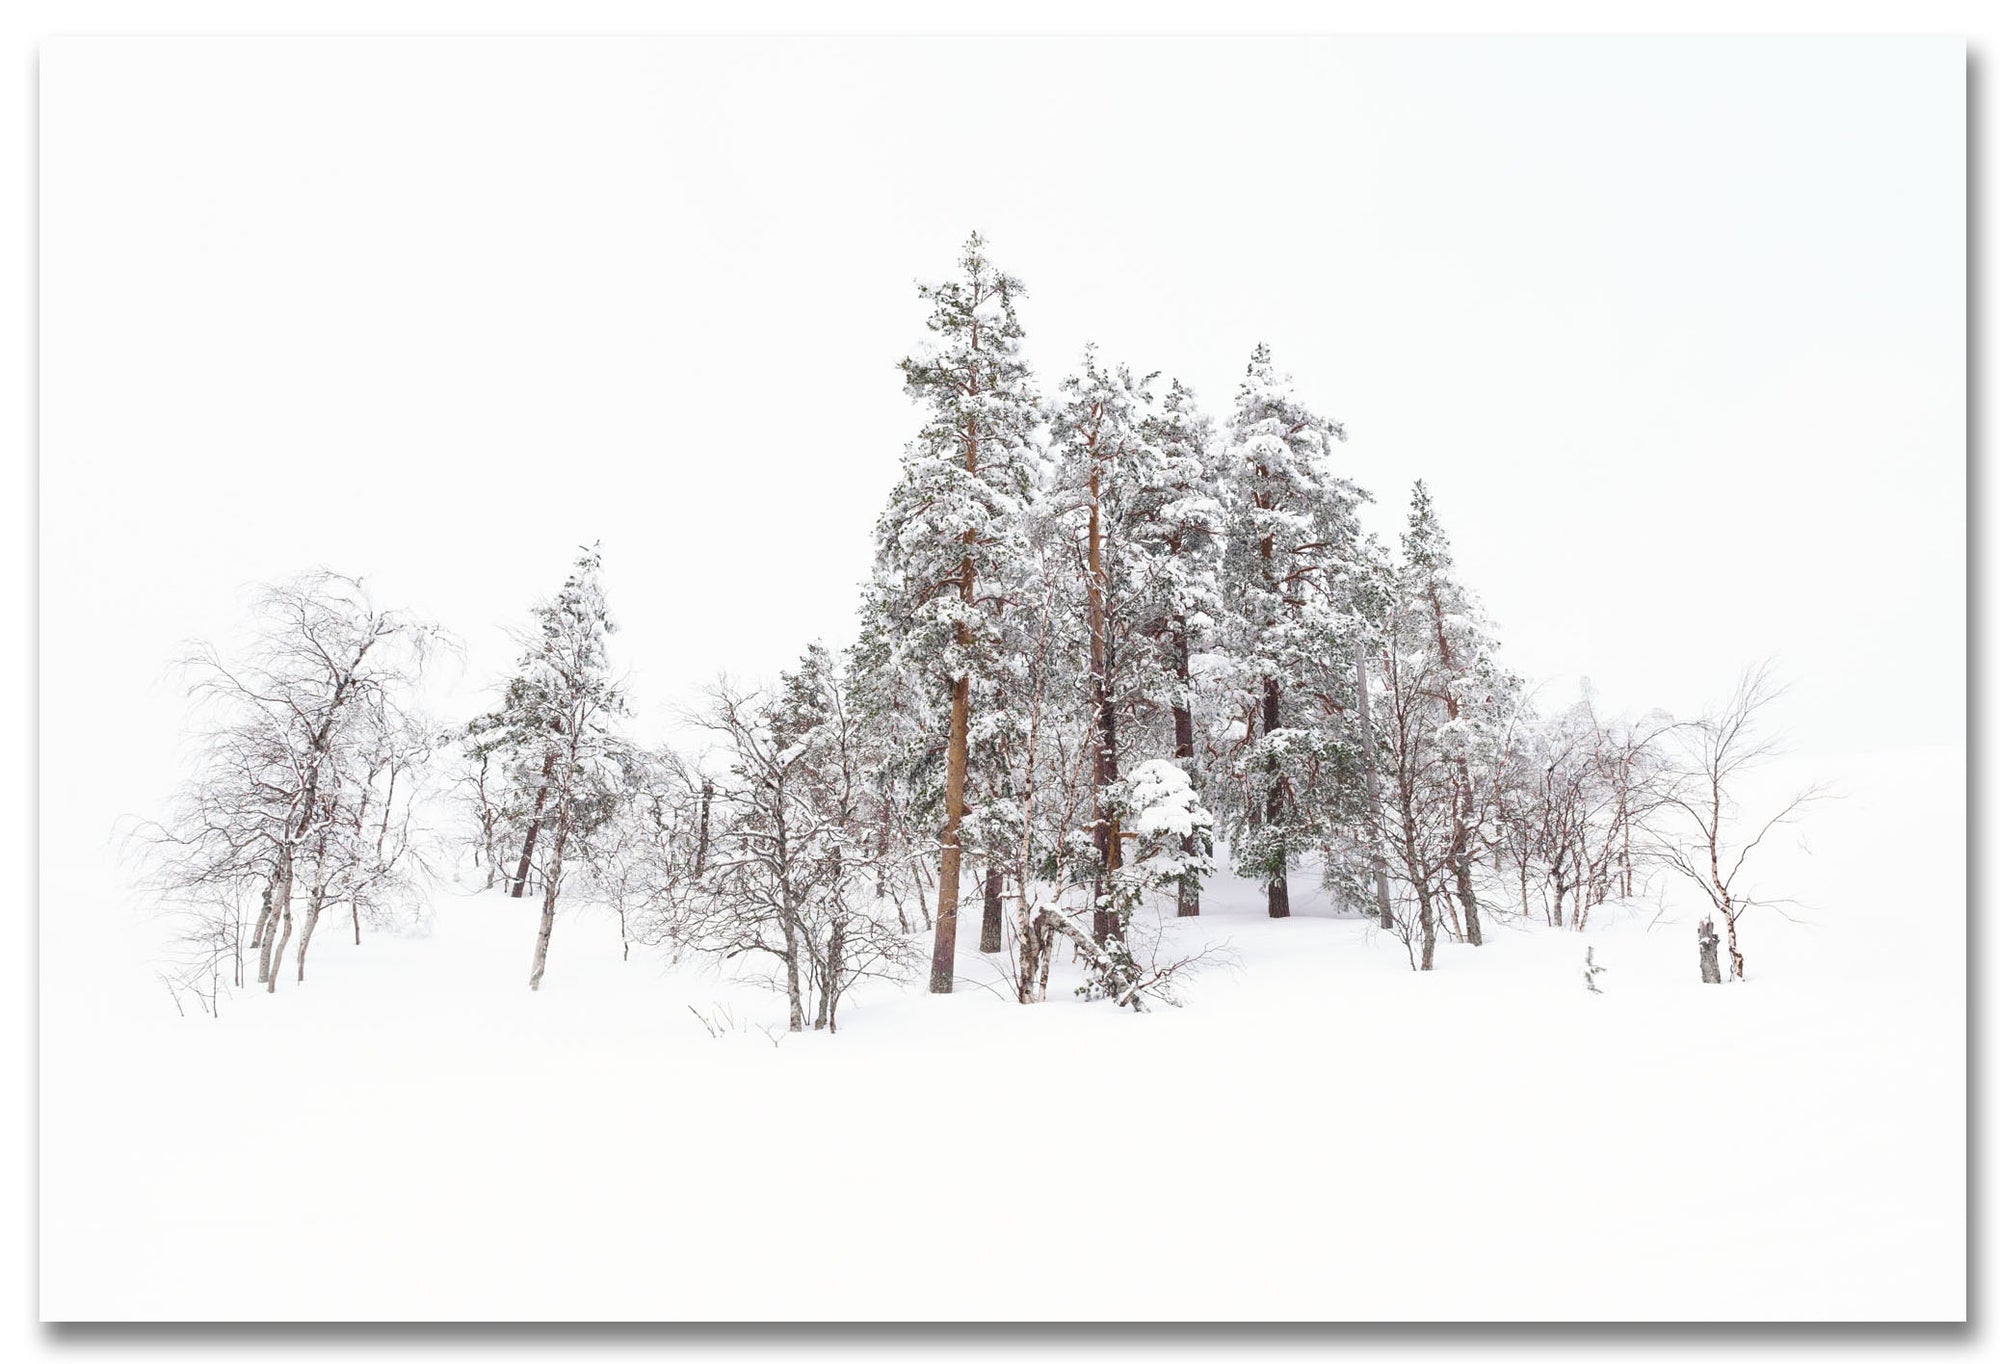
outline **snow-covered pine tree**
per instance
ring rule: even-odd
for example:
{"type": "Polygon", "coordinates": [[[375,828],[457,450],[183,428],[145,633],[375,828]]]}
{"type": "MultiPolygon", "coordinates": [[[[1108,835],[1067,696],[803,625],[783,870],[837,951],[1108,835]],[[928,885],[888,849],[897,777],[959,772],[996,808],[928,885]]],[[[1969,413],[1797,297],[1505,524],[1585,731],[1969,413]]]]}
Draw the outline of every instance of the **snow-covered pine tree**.
{"type": "Polygon", "coordinates": [[[606,639],[615,630],[601,585],[601,551],[594,545],[582,551],[557,596],[538,604],[516,673],[506,683],[501,709],[472,727],[484,740],[507,752],[507,775],[517,794],[511,804],[525,815],[521,852],[510,893],[521,897],[532,873],[538,875],[544,899],[529,982],[534,991],[542,982],[567,853],[573,840],[607,821],[622,788],[631,753],[615,726],[629,712],[622,689],[610,671],[606,639]]]}
{"type": "MultiPolygon", "coordinates": [[[[1212,424],[1199,408],[1192,391],[1174,379],[1165,398],[1145,417],[1143,447],[1152,454],[1149,483],[1134,510],[1133,592],[1143,604],[1144,629],[1163,673],[1156,697],[1164,700],[1173,725],[1173,756],[1199,792],[1194,658],[1208,647],[1224,612],[1220,584],[1224,521],[1212,424]]],[[[1207,857],[1209,831],[1189,831],[1180,850],[1188,870],[1176,884],[1177,913],[1182,916],[1199,915],[1201,883],[1197,859],[1207,857]]]]}
{"type": "Polygon", "coordinates": [[[1345,782],[1344,755],[1350,757],[1339,728],[1325,726],[1303,696],[1308,675],[1327,666],[1326,646],[1342,614],[1334,571],[1353,543],[1353,508],[1363,494],[1328,469],[1331,446],[1346,437],[1342,424],[1314,413],[1294,396],[1289,377],[1276,371],[1267,345],[1254,350],[1230,418],[1222,474],[1229,521],[1222,580],[1229,615],[1228,650],[1236,716],[1228,731],[1240,785],[1230,822],[1238,871],[1265,881],[1269,916],[1289,916],[1289,866],[1316,843],[1318,826],[1331,814],[1331,798],[1345,782]],[[1327,776],[1336,777],[1317,795],[1311,790],[1327,776]]]}
{"type": "MultiPolygon", "coordinates": [[[[1113,794],[1128,764],[1173,756],[1192,783],[1194,748],[1190,651],[1219,610],[1217,579],[1221,509],[1210,464],[1207,427],[1186,388],[1176,384],[1163,404],[1154,398],[1151,376],[1137,380],[1125,366],[1106,367],[1088,347],[1079,371],[1067,379],[1053,426],[1057,464],[1052,500],[1067,521],[1083,583],[1077,604],[1084,624],[1092,770],[1093,926],[1099,941],[1120,931],[1122,908],[1109,896],[1132,837],[1113,794]]],[[[1175,863],[1186,870],[1175,886],[1182,914],[1196,912],[1212,822],[1205,811],[1175,863]]]]}
{"type": "Polygon", "coordinates": [[[1492,819],[1513,733],[1520,686],[1498,665],[1496,640],[1475,599],[1456,576],[1449,540],[1437,518],[1427,487],[1421,480],[1414,487],[1408,523],[1404,533],[1395,608],[1397,646],[1430,654],[1427,686],[1443,716],[1435,732],[1450,773],[1449,845],[1445,857],[1462,922],[1460,932],[1467,943],[1480,946],[1483,937],[1473,868],[1488,852],[1485,830],[1492,819]]]}
{"type": "Polygon", "coordinates": [[[1005,698],[1008,712],[997,742],[984,757],[992,764],[984,810],[977,819],[991,856],[1005,852],[1004,871],[1012,886],[1012,974],[1017,1000],[1027,1004],[1044,998],[1056,938],[1089,945],[1089,956],[1101,960],[1104,950],[1087,930],[1078,929],[1062,901],[1080,888],[1087,898],[1096,893],[1099,859],[1091,834],[1099,791],[1092,771],[1096,729],[1089,688],[1090,635],[1083,600],[1083,535],[1078,507],[1065,508],[1051,473],[1049,490],[1024,517],[1020,584],[1008,624],[1005,698]]]}
{"type": "Polygon", "coordinates": [[[1142,427],[1148,399],[1144,381],[1135,381],[1128,368],[1101,366],[1093,346],[1086,347],[1080,371],[1065,379],[1052,430],[1056,460],[1056,500],[1076,530],[1085,634],[1091,765],[1090,822],[1093,936],[1101,943],[1121,930],[1110,892],[1122,861],[1122,832],[1111,790],[1119,782],[1119,717],[1129,708],[1132,672],[1126,645],[1138,642],[1127,560],[1133,508],[1151,452],[1144,448],[1142,427]]]}
{"type": "Polygon", "coordinates": [[[1501,843],[1518,836],[1501,821],[1510,804],[1525,830],[1520,764],[1515,754],[1523,705],[1519,683],[1499,666],[1494,633],[1453,568],[1450,548],[1423,483],[1415,487],[1398,560],[1388,577],[1386,606],[1380,632],[1377,745],[1390,796],[1377,811],[1376,834],[1393,852],[1397,876],[1413,889],[1418,920],[1405,926],[1407,939],[1421,938],[1420,970],[1432,969],[1440,922],[1458,939],[1477,945],[1484,934],[1475,873],[1501,843]]]}
{"type": "Polygon", "coordinates": [[[1014,310],[1024,286],[987,260],[984,242],[974,233],[964,248],[955,278],[919,287],[919,296],[931,305],[931,342],[899,363],[908,395],[924,410],[924,425],[905,451],[900,478],[877,525],[877,564],[868,602],[885,617],[883,666],[929,678],[947,697],[938,885],[930,990],[942,994],[952,989],[975,680],[995,673],[1002,650],[1001,623],[1018,553],[1022,509],[1032,494],[1034,445],[1041,416],[1029,368],[1019,351],[1024,332],[1014,310]]]}

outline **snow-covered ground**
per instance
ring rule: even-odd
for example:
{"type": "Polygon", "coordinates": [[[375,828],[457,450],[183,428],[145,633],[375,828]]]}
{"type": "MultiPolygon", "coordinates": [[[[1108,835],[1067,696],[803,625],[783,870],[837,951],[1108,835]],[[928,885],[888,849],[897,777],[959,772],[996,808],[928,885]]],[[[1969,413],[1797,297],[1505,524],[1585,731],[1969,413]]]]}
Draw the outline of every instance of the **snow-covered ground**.
{"type": "Polygon", "coordinates": [[[1443,944],[1433,974],[1413,974],[1401,942],[1295,888],[1293,919],[1269,921],[1253,886],[1221,882],[1200,919],[1158,922],[1165,952],[1218,948],[1178,1008],[1139,1015],[1073,999],[1059,980],[1045,1006],[1013,1005],[968,921],[953,996],[875,986],[844,1006],[840,1035],[783,1036],[780,996],[641,953],[621,962],[614,920],[582,908],[560,919],[542,993],[526,990],[535,907],[490,893],[441,896],[429,937],[350,942],[332,925],[314,951],[309,984],[226,1000],[221,1021],[179,1017],[147,972],[110,873],[44,861],[42,914],[41,1312],[52,1318],[1957,1318],[1965,1313],[1964,933],[1961,831],[1922,814],[1962,788],[1962,755],[1941,750],[1848,763],[1849,796],[1815,818],[1814,850],[1772,863],[1816,900],[1811,925],[1766,915],[1745,925],[1749,983],[1701,986],[1687,905],[1608,912],[1584,934],[1500,920],[1481,949],[1443,944]],[[1607,970],[1598,996],[1581,982],[1586,945],[1607,970]],[[714,1039],[691,1009],[726,1023],[714,1039]]]}

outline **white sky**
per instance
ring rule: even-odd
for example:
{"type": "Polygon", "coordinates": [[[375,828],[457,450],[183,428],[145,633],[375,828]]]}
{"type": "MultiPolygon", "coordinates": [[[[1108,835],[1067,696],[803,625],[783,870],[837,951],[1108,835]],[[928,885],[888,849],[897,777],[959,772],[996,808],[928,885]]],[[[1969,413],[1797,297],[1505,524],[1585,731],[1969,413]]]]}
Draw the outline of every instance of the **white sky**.
{"type": "Polygon", "coordinates": [[[1267,339],[1308,400],[1349,424],[1343,471],[1377,493],[1392,531],[1413,478],[1429,480],[1467,575],[1502,625],[1509,663],[1532,678],[1590,673],[1612,705],[1694,709],[1768,654],[1798,683],[1784,718],[1803,754],[1963,740],[1965,631],[1964,48],[1957,40],[1078,39],[1074,40],[50,40],[40,61],[41,689],[45,830],[89,842],[153,791],[107,791],[96,778],[114,761],[167,771],[180,704],[161,667],[186,637],[228,635],[249,583],[318,563],[372,577],[384,598],[442,618],[469,646],[463,710],[514,654],[502,631],[559,582],[578,542],[599,538],[636,702],[656,716],[718,670],[766,675],[816,637],[844,641],[879,509],[916,420],[893,365],[923,333],[913,279],[944,274],[971,227],[1031,290],[1021,314],[1046,389],[1094,338],[1110,357],[1181,376],[1221,415],[1252,344],[1267,339]]]}

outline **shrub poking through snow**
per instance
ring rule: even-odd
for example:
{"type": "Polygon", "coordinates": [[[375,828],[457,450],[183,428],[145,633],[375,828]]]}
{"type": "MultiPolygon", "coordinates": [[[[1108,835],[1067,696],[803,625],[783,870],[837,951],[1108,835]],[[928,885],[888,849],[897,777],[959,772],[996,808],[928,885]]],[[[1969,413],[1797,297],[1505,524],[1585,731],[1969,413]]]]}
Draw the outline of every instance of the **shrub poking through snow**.
{"type": "Polygon", "coordinates": [[[1604,993],[1597,982],[1597,977],[1605,972],[1608,968],[1594,962],[1594,947],[1587,947],[1583,976],[1586,987],[1591,993],[1599,994],[1604,993]]]}

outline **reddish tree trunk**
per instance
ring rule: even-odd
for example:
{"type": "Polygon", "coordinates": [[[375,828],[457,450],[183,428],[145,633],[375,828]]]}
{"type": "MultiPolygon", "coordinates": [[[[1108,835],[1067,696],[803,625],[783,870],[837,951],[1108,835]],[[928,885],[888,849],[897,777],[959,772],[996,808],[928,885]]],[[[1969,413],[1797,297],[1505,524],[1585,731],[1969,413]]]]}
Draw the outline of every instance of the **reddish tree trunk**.
{"type": "Polygon", "coordinates": [[[961,676],[954,684],[950,709],[945,798],[946,820],[940,835],[941,853],[933,949],[929,988],[931,993],[949,993],[953,990],[961,860],[960,823],[963,811],[969,719],[969,678],[961,676]]]}
{"type": "MultiPolygon", "coordinates": [[[[940,836],[941,848],[938,897],[929,988],[931,993],[950,993],[954,985],[958,898],[962,855],[960,828],[964,805],[968,761],[970,677],[961,673],[953,682],[947,748],[946,785],[946,821],[940,836]]],[[[959,571],[959,595],[964,610],[969,614],[975,603],[975,567],[972,555],[978,537],[970,528],[960,536],[964,549],[959,571]]],[[[976,417],[967,417],[963,437],[965,471],[970,477],[977,474],[980,434],[976,417]]],[[[971,632],[962,619],[954,633],[962,655],[970,652],[971,632]]],[[[975,366],[968,377],[967,394],[976,399],[980,393],[979,372],[975,366]]],[[[971,329],[971,348],[976,353],[981,345],[977,322],[971,329]]]]}

